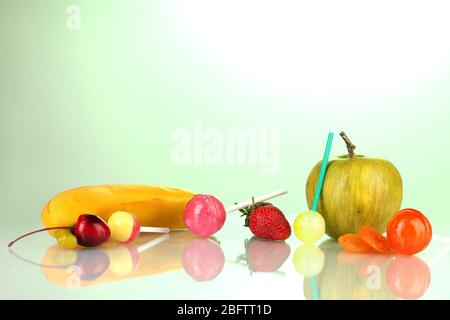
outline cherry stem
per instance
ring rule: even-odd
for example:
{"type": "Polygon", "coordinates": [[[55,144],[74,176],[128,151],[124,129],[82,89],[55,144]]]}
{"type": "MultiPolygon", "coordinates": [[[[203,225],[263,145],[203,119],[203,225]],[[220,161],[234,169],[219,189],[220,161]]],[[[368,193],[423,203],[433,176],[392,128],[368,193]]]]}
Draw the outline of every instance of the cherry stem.
{"type": "Polygon", "coordinates": [[[8,248],[9,248],[16,242],[21,239],[36,233],[50,230],[61,229],[72,229],[72,227],[62,226],[58,226],[60,227],[54,227],[44,228],[27,233],[10,242],[9,241],[8,248]]]}
{"type": "Polygon", "coordinates": [[[39,263],[23,257],[14,252],[13,249],[9,248],[8,250],[10,253],[11,254],[20,260],[27,263],[38,266],[46,268],[57,269],[64,269],[74,264],[71,264],[64,266],[51,265],[43,264],[39,263]]]}
{"type": "Polygon", "coordinates": [[[345,133],[346,132],[341,131],[340,134],[340,135],[346,144],[348,152],[348,156],[351,158],[353,158],[355,154],[354,153],[355,148],[356,150],[356,146],[353,144],[345,133]]]}

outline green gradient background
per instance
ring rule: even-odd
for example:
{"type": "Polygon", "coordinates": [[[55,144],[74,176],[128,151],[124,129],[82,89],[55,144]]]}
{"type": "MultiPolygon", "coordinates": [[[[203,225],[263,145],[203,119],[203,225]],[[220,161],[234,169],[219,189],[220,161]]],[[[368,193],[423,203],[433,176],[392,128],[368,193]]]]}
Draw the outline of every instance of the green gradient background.
{"type": "MultiPolygon", "coordinates": [[[[244,77],[221,56],[208,55],[177,23],[177,14],[173,10],[175,1],[117,1],[1,0],[0,5],[0,186],[1,247],[19,234],[40,227],[40,210],[51,197],[63,190],[82,185],[117,183],[143,183],[181,187],[215,195],[227,204],[284,187],[290,192],[276,201],[291,222],[306,206],[304,188],[307,174],[321,157],[328,131],[345,130],[357,146],[359,153],[386,158],[396,165],[404,179],[404,207],[414,207],[424,211],[431,220],[435,234],[450,235],[448,207],[450,112],[450,56],[425,76],[404,86],[400,83],[393,89],[379,89],[369,77],[361,78],[359,89],[340,85],[341,91],[332,91],[329,84],[315,87],[314,94],[290,82],[285,95],[281,84],[276,90],[244,77]],[[177,166],[171,161],[172,133],[179,128],[191,129],[197,120],[209,129],[258,128],[277,129],[280,134],[279,170],[276,175],[260,176],[259,166],[177,166]],[[81,6],[81,29],[73,32],[66,28],[66,10],[69,3],[81,6]]],[[[279,298],[301,295],[301,281],[289,278],[249,277],[247,270],[237,269],[228,263],[218,281],[200,284],[186,277],[183,271],[113,283],[78,291],[72,291],[49,285],[36,266],[26,264],[10,256],[6,251],[1,253],[1,281],[8,289],[0,292],[2,298],[171,298],[276,297],[264,294],[267,287],[284,286],[285,292],[279,298]],[[236,296],[234,283],[242,283],[245,290],[236,296]]],[[[252,235],[241,227],[237,217],[230,217],[218,236],[229,260],[243,253],[243,241],[252,235]]],[[[38,262],[46,248],[54,243],[52,238],[43,236],[18,244],[17,249],[28,258],[38,262]]],[[[448,273],[448,264],[441,263],[433,271],[433,290],[425,297],[449,297],[445,280],[448,273]]],[[[261,74],[284,58],[273,53],[260,66],[261,74]]],[[[318,52],[316,65],[334,56],[336,51],[318,52]]],[[[345,152],[345,145],[336,138],[332,152],[335,156],[345,152]]],[[[266,83],[288,83],[267,71],[266,83]]],[[[256,7],[246,24],[233,27],[245,30],[259,13],[256,7]]],[[[378,38],[381,51],[393,52],[391,46],[378,38]]],[[[441,244],[434,244],[424,254],[425,258],[438,250],[441,244]]],[[[230,37],[223,40],[233,44],[231,28],[234,20],[230,17],[230,37]]],[[[339,54],[352,54],[352,48],[342,47],[339,54]]],[[[291,237],[291,253],[300,244],[291,237]]],[[[286,30],[287,34],[304,34],[304,30],[286,30]]],[[[287,261],[284,268],[294,274],[292,263],[287,261]]],[[[353,16],[364,20],[365,16],[355,9],[353,16]]],[[[368,43],[377,36],[376,32],[363,39],[368,43]]],[[[285,76],[291,76],[289,66],[285,61],[285,76]]],[[[340,78],[335,69],[328,74],[332,78],[340,78]]],[[[404,40],[416,37],[405,30],[404,40]]],[[[400,37],[395,41],[400,49],[404,39],[400,37]]],[[[388,13],[392,2],[382,4],[388,13]]],[[[228,26],[224,26],[222,36],[227,36],[228,26]]],[[[253,43],[250,37],[246,48],[252,48],[253,43]]],[[[288,46],[279,48],[279,52],[290,50],[288,46]]],[[[265,36],[255,30],[255,37],[265,36]]],[[[378,62],[367,60],[369,66],[378,62]]]]}
{"type": "MultiPolygon", "coordinates": [[[[191,41],[177,27],[167,1],[45,1],[3,0],[0,4],[0,214],[3,233],[2,246],[17,234],[40,226],[40,210],[49,199],[62,190],[81,185],[117,183],[143,183],[183,187],[199,192],[214,194],[226,204],[284,187],[289,188],[289,194],[276,201],[292,222],[298,212],[306,208],[304,185],[309,171],[321,157],[328,131],[345,130],[357,146],[359,153],[386,158],[396,165],[404,179],[404,207],[415,207],[428,214],[436,234],[449,235],[448,194],[450,151],[448,144],[450,133],[450,56],[445,65],[430,72],[430,76],[403,90],[372,90],[369,83],[365,91],[330,93],[323,87],[323,94],[311,95],[300,92],[288,95],[246,82],[228,65],[199,53],[191,41]],[[277,129],[281,136],[278,174],[268,176],[260,175],[258,166],[177,166],[171,162],[172,141],[171,134],[178,128],[191,129],[195,121],[201,121],[207,128],[262,128],[277,129]],[[66,28],[66,9],[68,4],[79,4],[82,11],[81,29],[73,32],[66,28]]],[[[345,145],[336,139],[332,151],[334,155],[345,153],[345,145]]],[[[241,237],[243,230],[229,228],[223,231],[224,236],[241,237]]],[[[23,281],[11,294],[22,297],[27,284],[23,281]]],[[[45,298],[62,292],[56,290],[42,293],[45,298]]],[[[170,288],[162,288],[161,296],[170,296],[170,288]]],[[[86,291],[85,296],[97,296],[101,291],[86,291]]],[[[20,271],[29,269],[16,263],[20,271]]],[[[170,279],[163,275],[160,284],[170,279]]],[[[140,279],[132,283],[138,288],[140,279]]],[[[118,297],[111,292],[107,297],[118,297]]],[[[177,283],[176,274],[171,283],[177,283]]]]}

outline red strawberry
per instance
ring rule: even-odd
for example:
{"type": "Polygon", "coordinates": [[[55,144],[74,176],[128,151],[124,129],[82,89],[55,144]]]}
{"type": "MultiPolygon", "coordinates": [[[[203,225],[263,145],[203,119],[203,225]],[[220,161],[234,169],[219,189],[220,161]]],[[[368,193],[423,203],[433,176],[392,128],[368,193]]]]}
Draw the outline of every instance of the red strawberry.
{"type": "Polygon", "coordinates": [[[290,252],[290,246],[283,241],[269,241],[256,238],[258,237],[253,237],[245,244],[246,253],[238,257],[238,261],[245,260],[252,272],[276,272],[283,264],[289,256],[290,252]]]}
{"type": "Polygon", "coordinates": [[[242,209],[241,212],[246,216],[245,225],[249,227],[252,232],[256,237],[269,240],[286,240],[291,234],[291,228],[287,220],[281,210],[268,203],[258,203],[246,209],[242,209]]]}

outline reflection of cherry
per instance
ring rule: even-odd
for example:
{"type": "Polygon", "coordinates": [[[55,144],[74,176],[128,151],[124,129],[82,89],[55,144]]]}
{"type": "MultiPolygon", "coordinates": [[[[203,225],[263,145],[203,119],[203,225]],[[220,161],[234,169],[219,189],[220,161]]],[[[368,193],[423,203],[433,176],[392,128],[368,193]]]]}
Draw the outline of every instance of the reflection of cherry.
{"type": "Polygon", "coordinates": [[[69,270],[66,268],[73,266],[77,266],[77,274],[80,279],[90,281],[94,280],[103,274],[109,268],[110,260],[107,254],[102,249],[92,249],[78,250],[78,251],[62,249],[54,254],[53,258],[54,264],[46,264],[38,263],[28,259],[19,256],[9,248],[9,252],[21,260],[31,264],[36,265],[48,269],[52,269],[69,270]]]}
{"type": "Polygon", "coordinates": [[[98,249],[87,249],[85,250],[79,250],[77,253],[77,258],[76,265],[79,269],[79,275],[81,280],[86,280],[90,281],[94,280],[100,276],[108,269],[110,262],[108,255],[102,250],[98,249]]]}
{"type": "Polygon", "coordinates": [[[397,296],[404,299],[418,299],[426,292],[431,280],[431,275],[427,264],[419,258],[415,256],[397,256],[388,266],[386,273],[386,281],[391,292],[397,296]]]}
{"type": "Polygon", "coordinates": [[[184,269],[191,277],[197,281],[208,281],[217,277],[223,269],[225,258],[222,250],[219,245],[212,241],[207,239],[196,239],[189,243],[189,245],[184,250],[182,260],[184,269]]]}

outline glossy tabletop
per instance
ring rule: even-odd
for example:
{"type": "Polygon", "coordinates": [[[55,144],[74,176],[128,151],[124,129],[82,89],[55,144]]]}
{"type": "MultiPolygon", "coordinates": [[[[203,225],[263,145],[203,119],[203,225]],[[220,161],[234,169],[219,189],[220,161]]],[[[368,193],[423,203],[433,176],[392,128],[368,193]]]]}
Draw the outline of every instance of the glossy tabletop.
{"type": "Polygon", "coordinates": [[[229,215],[225,227],[212,239],[199,239],[186,231],[175,231],[167,235],[142,235],[131,245],[123,245],[111,242],[95,249],[67,250],[57,245],[53,238],[44,233],[23,240],[15,245],[12,252],[6,248],[8,241],[5,237],[18,232],[20,228],[4,230],[1,240],[1,280],[0,298],[7,299],[237,299],[448,299],[450,295],[448,270],[450,266],[450,237],[436,236],[426,250],[415,256],[395,256],[352,254],[342,252],[336,241],[325,238],[316,245],[302,245],[293,235],[285,242],[263,241],[252,237],[250,231],[244,230],[237,237],[235,230],[243,227],[239,215],[229,215]]]}

